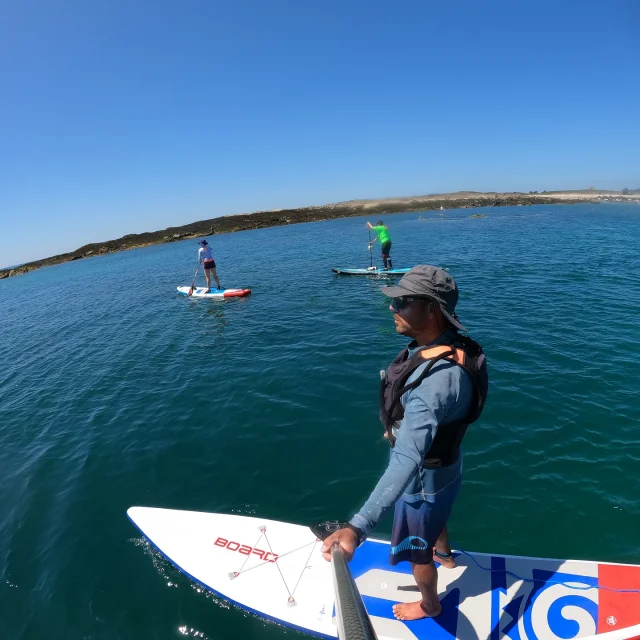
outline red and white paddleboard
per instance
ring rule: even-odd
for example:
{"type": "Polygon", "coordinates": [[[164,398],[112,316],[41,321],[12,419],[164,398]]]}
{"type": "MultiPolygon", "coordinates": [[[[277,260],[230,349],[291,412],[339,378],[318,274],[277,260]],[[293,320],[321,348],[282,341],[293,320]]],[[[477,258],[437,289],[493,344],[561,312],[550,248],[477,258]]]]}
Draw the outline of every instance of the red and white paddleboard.
{"type": "MultiPolygon", "coordinates": [[[[219,299],[225,299],[235,297],[243,297],[249,295],[252,291],[249,289],[211,289],[206,293],[207,289],[203,287],[194,288],[191,298],[192,297],[196,298],[219,299]]],[[[187,286],[180,286],[176,289],[182,294],[188,295],[191,287],[187,286]]]]}
{"type": "MultiPolygon", "coordinates": [[[[408,562],[395,567],[388,566],[389,542],[368,539],[357,551],[349,566],[380,640],[548,640],[596,637],[603,640],[624,640],[640,637],[640,566],[607,563],[454,552],[457,565],[454,569],[439,568],[438,590],[444,611],[437,618],[406,622],[394,619],[392,604],[419,600],[408,562]]],[[[147,539],[174,565],[198,583],[241,608],[278,623],[322,638],[337,638],[331,566],[320,555],[320,544],[308,527],[251,517],[139,507],[130,507],[127,515],[147,539]]]]}

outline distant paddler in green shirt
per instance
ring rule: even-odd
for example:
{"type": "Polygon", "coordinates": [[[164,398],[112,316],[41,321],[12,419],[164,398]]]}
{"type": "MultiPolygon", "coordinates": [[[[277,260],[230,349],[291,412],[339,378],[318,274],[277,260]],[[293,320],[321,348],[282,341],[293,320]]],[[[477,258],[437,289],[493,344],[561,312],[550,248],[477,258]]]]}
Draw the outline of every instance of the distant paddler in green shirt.
{"type": "Polygon", "coordinates": [[[384,269],[392,269],[392,262],[390,256],[390,251],[392,244],[387,227],[382,220],[378,220],[375,225],[371,225],[371,223],[367,221],[368,228],[376,232],[377,236],[374,240],[369,243],[370,249],[376,240],[380,240],[383,264],[384,264],[384,269]]]}

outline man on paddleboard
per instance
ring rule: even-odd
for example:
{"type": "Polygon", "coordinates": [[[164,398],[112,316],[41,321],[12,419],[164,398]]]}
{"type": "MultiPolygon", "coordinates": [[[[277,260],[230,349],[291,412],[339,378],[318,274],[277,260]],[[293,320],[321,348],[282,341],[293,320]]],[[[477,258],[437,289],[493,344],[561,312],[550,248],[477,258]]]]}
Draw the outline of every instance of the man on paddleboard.
{"type": "Polygon", "coordinates": [[[392,262],[390,256],[390,251],[392,244],[387,226],[383,222],[382,220],[378,220],[375,225],[371,225],[371,223],[367,221],[368,228],[376,232],[377,236],[374,240],[369,243],[370,250],[376,240],[380,240],[383,264],[385,269],[392,269],[392,262]]]}
{"type": "Polygon", "coordinates": [[[458,297],[458,290],[452,275],[434,266],[420,265],[411,269],[396,286],[382,288],[382,292],[393,299],[390,306],[397,332],[413,340],[381,375],[381,419],[385,428],[385,436],[392,447],[389,465],[366,503],[344,528],[339,529],[323,542],[322,553],[329,561],[331,544],[340,543],[348,559],[390,508],[395,507],[389,563],[393,566],[404,560],[411,563],[414,577],[422,595],[420,601],[395,605],[392,611],[398,620],[412,620],[439,615],[442,609],[437,594],[437,572],[433,558],[446,569],[456,566],[449,544],[446,524],[461,484],[462,460],[460,446],[467,427],[479,417],[487,397],[488,381],[485,357],[480,345],[459,332],[467,332],[454,312],[458,297]]]}
{"type": "Polygon", "coordinates": [[[205,276],[207,285],[207,290],[203,293],[209,293],[211,285],[210,282],[210,276],[212,275],[217,285],[217,289],[222,289],[216,271],[216,264],[212,255],[211,249],[206,240],[199,241],[200,248],[198,251],[198,263],[203,262],[205,276]]]}

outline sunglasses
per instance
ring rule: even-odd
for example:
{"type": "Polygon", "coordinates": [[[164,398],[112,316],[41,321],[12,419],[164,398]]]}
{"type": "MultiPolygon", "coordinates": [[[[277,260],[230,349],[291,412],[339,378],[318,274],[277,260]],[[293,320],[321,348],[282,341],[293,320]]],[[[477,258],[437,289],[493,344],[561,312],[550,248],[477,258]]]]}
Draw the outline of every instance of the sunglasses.
{"type": "Polygon", "coordinates": [[[420,297],[402,296],[393,298],[391,306],[395,311],[399,311],[404,309],[408,307],[412,303],[416,301],[425,301],[429,298],[420,297]]]}

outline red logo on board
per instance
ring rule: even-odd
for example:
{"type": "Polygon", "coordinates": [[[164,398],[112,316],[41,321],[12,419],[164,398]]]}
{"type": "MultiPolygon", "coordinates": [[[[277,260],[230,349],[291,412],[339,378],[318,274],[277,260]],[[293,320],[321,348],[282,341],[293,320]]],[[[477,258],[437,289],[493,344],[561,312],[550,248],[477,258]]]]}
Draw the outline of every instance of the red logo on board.
{"type": "Polygon", "coordinates": [[[239,543],[240,542],[232,541],[219,537],[214,543],[214,545],[220,547],[249,556],[250,555],[256,555],[265,562],[270,562],[275,563],[278,558],[278,554],[274,554],[270,552],[266,552],[260,549],[239,543]]]}

